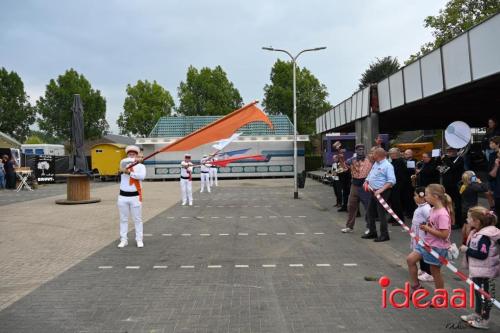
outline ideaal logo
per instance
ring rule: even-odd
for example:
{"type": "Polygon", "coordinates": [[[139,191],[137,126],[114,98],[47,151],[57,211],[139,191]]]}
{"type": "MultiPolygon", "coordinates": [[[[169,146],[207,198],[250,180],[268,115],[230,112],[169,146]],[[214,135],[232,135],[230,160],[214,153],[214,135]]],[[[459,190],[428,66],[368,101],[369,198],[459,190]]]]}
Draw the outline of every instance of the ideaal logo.
{"type": "Polygon", "coordinates": [[[389,292],[386,288],[390,285],[391,281],[388,277],[384,276],[379,279],[379,284],[382,288],[382,308],[387,308],[387,302],[394,308],[410,308],[410,301],[415,308],[426,308],[430,307],[439,308],[446,308],[450,307],[455,308],[467,308],[467,302],[470,308],[474,309],[474,289],[473,285],[470,285],[468,294],[464,288],[453,289],[451,296],[446,289],[435,289],[433,293],[424,289],[415,290],[411,293],[410,282],[405,283],[404,289],[396,288],[389,292]],[[428,296],[432,296],[430,300],[428,300],[428,296]],[[400,302],[399,303],[396,299],[397,297],[400,302]]]}

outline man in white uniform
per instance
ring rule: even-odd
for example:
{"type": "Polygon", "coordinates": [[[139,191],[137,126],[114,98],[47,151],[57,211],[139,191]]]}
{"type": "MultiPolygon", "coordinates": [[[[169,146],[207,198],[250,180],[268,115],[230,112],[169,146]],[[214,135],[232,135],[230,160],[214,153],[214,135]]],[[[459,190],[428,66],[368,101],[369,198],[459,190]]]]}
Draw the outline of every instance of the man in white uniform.
{"type": "MultiPolygon", "coordinates": [[[[218,186],[218,178],[217,180],[218,167],[215,165],[211,164],[210,169],[210,186],[218,186]]],[[[216,161],[218,160],[217,157],[213,157],[212,161],[216,161]]]]}
{"type": "Polygon", "coordinates": [[[200,167],[201,188],[200,193],[204,192],[205,185],[206,186],[209,193],[211,192],[210,185],[209,177],[210,169],[211,165],[207,155],[203,155],[203,157],[200,162],[201,166],[200,167]]]}
{"type": "Polygon", "coordinates": [[[191,207],[193,202],[192,189],[192,179],[193,165],[191,161],[191,154],[185,154],[184,159],[181,163],[180,174],[180,181],[182,200],[182,205],[186,205],[188,201],[191,207]]]}
{"type": "Polygon", "coordinates": [[[137,146],[133,146],[126,147],[127,158],[121,160],[120,165],[121,172],[120,193],[117,204],[120,216],[120,242],[118,247],[122,248],[128,245],[127,232],[128,234],[128,219],[131,214],[135,225],[136,241],[137,247],[141,248],[144,246],[143,241],[142,206],[142,185],[141,181],[146,177],[146,169],[144,165],[140,163],[130,168],[126,167],[137,161],[143,161],[137,158],[141,150],[137,146]]]}

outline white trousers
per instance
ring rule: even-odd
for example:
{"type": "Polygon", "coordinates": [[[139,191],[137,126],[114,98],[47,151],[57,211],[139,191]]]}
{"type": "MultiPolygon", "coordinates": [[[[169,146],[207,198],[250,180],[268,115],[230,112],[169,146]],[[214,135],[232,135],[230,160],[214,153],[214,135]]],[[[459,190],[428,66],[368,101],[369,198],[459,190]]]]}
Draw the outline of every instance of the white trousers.
{"type": "Polygon", "coordinates": [[[210,168],[210,185],[213,186],[215,182],[215,186],[218,186],[218,181],[217,177],[218,169],[216,168],[210,168]]]}
{"type": "Polygon", "coordinates": [[[182,199],[182,203],[185,204],[188,202],[190,203],[188,204],[192,204],[193,200],[192,191],[192,181],[191,181],[187,179],[182,179],[181,177],[180,182],[182,199]]]}
{"type": "Polygon", "coordinates": [[[201,191],[199,192],[203,192],[205,187],[206,186],[209,193],[211,192],[210,185],[209,176],[209,172],[205,172],[207,173],[200,173],[201,183],[201,191]]]}
{"type": "Polygon", "coordinates": [[[119,195],[117,204],[119,209],[120,219],[120,240],[127,240],[128,228],[128,224],[129,216],[132,215],[132,219],[135,225],[136,241],[142,241],[143,239],[142,207],[142,204],[139,199],[139,196],[129,197],[119,195]]]}

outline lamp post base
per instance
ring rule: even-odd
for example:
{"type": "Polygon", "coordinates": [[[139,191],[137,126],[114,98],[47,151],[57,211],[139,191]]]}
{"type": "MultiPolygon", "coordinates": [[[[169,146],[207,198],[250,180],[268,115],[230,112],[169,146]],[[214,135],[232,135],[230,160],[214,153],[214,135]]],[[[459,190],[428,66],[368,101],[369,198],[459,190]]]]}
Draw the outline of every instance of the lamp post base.
{"type": "Polygon", "coordinates": [[[298,192],[294,192],[294,199],[298,199],[299,197],[298,192]]]}

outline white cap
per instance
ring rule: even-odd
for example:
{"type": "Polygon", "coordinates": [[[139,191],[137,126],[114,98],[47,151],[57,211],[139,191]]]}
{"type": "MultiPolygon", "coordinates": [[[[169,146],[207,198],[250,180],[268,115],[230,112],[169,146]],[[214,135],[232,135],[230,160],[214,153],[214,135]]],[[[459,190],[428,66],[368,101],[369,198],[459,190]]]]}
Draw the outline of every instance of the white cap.
{"type": "Polygon", "coordinates": [[[207,158],[208,156],[209,155],[205,154],[204,153],[203,158],[207,158]]]}
{"type": "Polygon", "coordinates": [[[189,153],[185,153],[184,157],[187,158],[191,158],[191,154],[189,153]]]}
{"type": "Polygon", "coordinates": [[[125,151],[127,154],[131,151],[133,151],[137,153],[138,155],[140,152],[140,148],[134,145],[130,145],[126,147],[125,151]]]}

